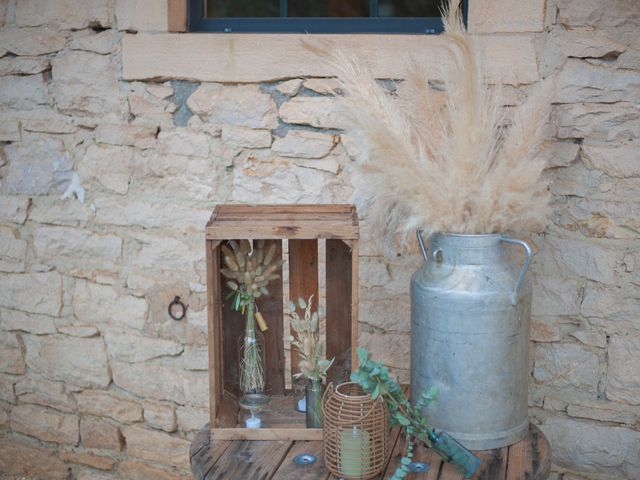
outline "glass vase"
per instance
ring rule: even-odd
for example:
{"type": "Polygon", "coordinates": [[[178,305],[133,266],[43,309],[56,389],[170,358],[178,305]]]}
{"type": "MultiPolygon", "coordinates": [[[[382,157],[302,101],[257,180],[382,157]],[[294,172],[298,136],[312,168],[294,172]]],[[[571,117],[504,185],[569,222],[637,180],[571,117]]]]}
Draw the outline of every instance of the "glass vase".
{"type": "Polygon", "coordinates": [[[264,369],[265,360],[264,351],[264,337],[256,327],[253,303],[249,303],[246,307],[245,312],[245,328],[244,333],[238,338],[239,372],[239,387],[241,395],[258,394],[265,393],[266,389],[264,369]]]}
{"type": "Polygon", "coordinates": [[[322,397],[324,392],[324,387],[321,380],[316,380],[310,379],[305,388],[306,410],[306,424],[307,428],[322,428],[323,424],[322,397]]]}
{"type": "Polygon", "coordinates": [[[428,438],[431,444],[431,448],[447,461],[455,465],[462,470],[465,478],[471,478],[475,473],[481,464],[481,460],[465,447],[457,441],[446,432],[438,432],[431,430],[428,434],[428,438]]]}

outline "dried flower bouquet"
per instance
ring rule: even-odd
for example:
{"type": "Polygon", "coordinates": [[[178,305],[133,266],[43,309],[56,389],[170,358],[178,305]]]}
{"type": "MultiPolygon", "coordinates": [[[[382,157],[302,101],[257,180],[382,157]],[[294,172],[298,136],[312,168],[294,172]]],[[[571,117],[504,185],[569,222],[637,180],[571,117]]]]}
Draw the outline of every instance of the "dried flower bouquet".
{"type": "Polygon", "coordinates": [[[301,358],[299,365],[300,372],[294,375],[294,379],[304,376],[310,380],[321,381],[333,363],[334,359],[329,360],[324,358],[326,348],[325,341],[320,338],[320,330],[319,328],[320,316],[318,312],[312,310],[313,295],[306,301],[302,298],[298,298],[298,306],[304,310],[304,316],[300,317],[296,311],[296,305],[290,301],[286,313],[289,319],[291,327],[296,335],[291,337],[291,343],[293,347],[297,349],[300,354],[301,358]]]}
{"type": "Polygon", "coordinates": [[[321,428],[323,424],[322,399],[323,387],[322,381],[335,359],[329,360],[325,358],[326,348],[326,343],[320,336],[320,320],[321,316],[318,311],[313,311],[313,294],[306,301],[302,298],[298,299],[297,306],[305,312],[301,318],[296,311],[296,305],[290,301],[286,313],[290,321],[291,329],[296,335],[291,337],[291,345],[300,353],[301,359],[299,363],[300,372],[294,375],[294,379],[305,376],[309,381],[305,387],[305,405],[307,428],[321,428]]]}
{"type": "Polygon", "coordinates": [[[538,230],[546,225],[549,197],[548,186],[542,176],[545,163],[538,153],[551,105],[550,83],[545,80],[533,89],[525,103],[515,109],[515,114],[509,119],[501,101],[501,88],[487,84],[478,39],[467,32],[457,0],[449,0],[443,13],[445,60],[430,72],[415,64],[401,85],[402,95],[396,99],[375,80],[365,62],[351,54],[330,47],[322,48],[307,46],[326,59],[338,73],[340,89],[345,95],[340,97],[341,111],[351,122],[347,131],[362,147],[356,162],[358,203],[366,209],[389,245],[399,231],[405,236],[418,228],[427,232],[474,233],[538,230]]]}
{"type": "Polygon", "coordinates": [[[280,278],[276,271],[283,261],[274,258],[276,244],[272,243],[267,246],[263,240],[258,241],[255,249],[247,239],[239,242],[232,240],[228,244],[221,247],[226,268],[222,270],[222,274],[229,279],[227,286],[232,290],[226,299],[232,298],[232,308],[245,314],[245,330],[240,368],[240,390],[244,393],[263,393],[265,389],[264,367],[261,353],[256,333],[256,321],[261,332],[268,328],[264,319],[256,307],[256,299],[264,295],[268,295],[267,285],[273,280],[280,278]]]}

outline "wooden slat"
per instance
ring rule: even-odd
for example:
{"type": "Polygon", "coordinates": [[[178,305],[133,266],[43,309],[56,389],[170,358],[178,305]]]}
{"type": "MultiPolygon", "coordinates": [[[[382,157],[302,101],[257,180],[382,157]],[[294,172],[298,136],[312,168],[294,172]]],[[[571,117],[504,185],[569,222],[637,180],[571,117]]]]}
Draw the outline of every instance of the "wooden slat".
{"type": "Polygon", "coordinates": [[[212,444],[210,443],[209,428],[209,424],[205,424],[201,429],[196,435],[190,446],[189,453],[189,457],[191,461],[194,457],[194,456],[201,452],[212,444]]]}
{"type": "Polygon", "coordinates": [[[218,218],[223,217],[228,214],[236,213],[249,214],[267,215],[275,213],[300,214],[317,214],[321,213],[344,214],[351,214],[354,210],[353,205],[347,204],[253,204],[223,204],[216,206],[215,211],[218,218]]]}
{"type": "Polygon", "coordinates": [[[208,343],[209,347],[208,351],[210,386],[210,424],[216,425],[216,416],[224,387],[222,375],[222,326],[221,297],[220,280],[218,275],[220,262],[219,246],[218,242],[206,241],[205,250],[206,268],[208,292],[207,301],[208,329],[208,343]]]}
{"type": "Polygon", "coordinates": [[[310,441],[297,441],[293,446],[285,458],[274,476],[274,480],[327,480],[329,473],[325,466],[324,457],[324,449],[322,441],[308,442],[310,441]],[[318,458],[314,464],[304,466],[294,463],[293,459],[299,454],[313,454],[318,458]]]}
{"type": "Polygon", "coordinates": [[[287,225],[274,225],[270,223],[256,223],[249,225],[245,222],[222,222],[218,225],[214,226],[210,226],[206,228],[206,238],[212,240],[221,240],[231,238],[247,238],[280,239],[284,238],[295,239],[317,239],[324,238],[347,239],[358,239],[359,231],[357,226],[343,224],[332,226],[328,221],[324,226],[309,222],[288,222],[287,225]]]}
{"type": "Polygon", "coordinates": [[[439,478],[443,465],[444,461],[438,454],[433,451],[429,449],[425,451],[424,447],[421,447],[421,452],[424,452],[424,462],[428,464],[430,467],[426,475],[425,476],[425,480],[436,480],[439,478]]]}
{"type": "Polygon", "coordinates": [[[547,440],[537,427],[530,423],[528,434],[524,441],[519,442],[509,447],[508,458],[508,467],[506,476],[507,480],[539,480],[547,477],[550,469],[551,459],[549,444],[547,440]]]}
{"type": "Polygon", "coordinates": [[[399,465],[406,448],[406,437],[402,436],[398,436],[397,440],[394,446],[390,448],[391,450],[391,454],[388,463],[387,463],[383,472],[379,478],[381,479],[390,477],[399,465]]]}
{"type": "Polygon", "coordinates": [[[227,449],[211,469],[205,478],[206,480],[223,479],[238,479],[267,480],[271,479],[274,473],[279,467],[291,446],[292,442],[288,441],[260,441],[254,442],[245,441],[241,442],[234,442],[231,447],[227,449]]]}
{"type": "Polygon", "coordinates": [[[215,428],[229,428],[237,426],[239,409],[238,402],[238,398],[233,394],[225,390],[223,393],[217,410],[215,428]]]}
{"type": "MultiPolygon", "coordinates": [[[[268,286],[269,295],[256,300],[260,311],[268,324],[268,328],[263,334],[265,342],[265,371],[267,390],[271,395],[283,395],[285,391],[285,364],[283,322],[283,296],[282,267],[275,272],[279,274],[279,279],[271,281],[268,286]]],[[[282,259],[282,240],[276,240],[276,252],[274,256],[275,260],[282,259]]]]}
{"type": "Polygon", "coordinates": [[[196,479],[200,479],[205,478],[208,473],[223,454],[230,446],[232,442],[228,441],[211,443],[210,438],[209,425],[205,425],[197,434],[190,447],[190,460],[192,473],[196,479]]]}
{"type": "Polygon", "coordinates": [[[352,260],[350,247],[340,240],[326,240],[326,285],[327,299],[326,314],[327,346],[327,358],[336,358],[328,374],[328,380],[337,384],[347,381],[352,367],[351,361],[352,297],[352,260]]]}
{"type": "Polygon", "coordinates": [[[530,479],[533,474],[532,452],[531,443],[527,441],[528,442],[520,442],[510,447],[508,454],[508,463],[507,480],[521,480],[530,479]]]}
{"type": "MultiPolygon", "coordinates": [[[[472,480],[501,480],[505,478],[507,465],[508,448],[506,448],[483,451],[477,451],[473,453],[481,459],[482,463],[477,472],[472,476],[472,480]]],[[[443,461],[440,473],[439,480],[463,480],[464,476],[461,470],[456,466],[450,463],[443,461]]]]}
{"type": "Polygon", "coordinates": [[[248,214],[241,212],[226,212],[223,214],[219,214],[214,221],[216,225],[232,224],[236,222],[249,220],[256,223],[262,223],[285,224],[285,222],[291,222],[297,224],[315,225],[329,222],[342,225],[354,225],[352,216],[348,213],[333,213],[329,212],[313,213],[282,212],[263,214],[248,214]]]}
{"type": "MultiPolygon", "coordinates": [[[[440,470],[440,474],[437,480],[464,480],[464,476],[460,470],[456,467],[450,463],[443,461],[440,470]]],[[[498,479],[491,479],[494,480],[500,480],[498,479]]]]}
{"type": "Polygon", "coordinates": [[[546,479],[550,474],[552,459],[551,447],[547,439],[539,429],[534,425],[530,423],[530,431],[532,438],[532,451],[534,470],[533,480],[539,480],[546,479]]]}
{"type": "MultiPolygon", "coordinates": [[[[312,295],[315,307],[317,307],[319,298],[318,291],[318,246],[316,240],[289,240],[289,279],[290,297],[292,301],[296,302],[300,297],[306,300],[312,295]]],[[[292,375],[298,372],[299,354],[295,348],[291,348],[291,367],[292,375]]]]}
{"type": "MultiPolygon", "coordinates": [[[[413,461],[418,461],[427,463],[430,467],[428,471],[423,473],[415,473],[408,476],[409,479],[432,480],[437,480],[441,466],[441,458],[431,450],[421,445],[416,445],[414,452],[414,456],[413,461]]],[[[401,460],[406,452],[406,437],[401,435],[397,442],[390,461],[385,471],[385,476],[380,479],[390,477],[401,464],[401,460]]]]}
{"type": "Polygon", "coordinates": [[[359,332],[358,329],[359,316],[358,312],[359,298],[359,243],[358,239],[353,239],[351,242],[351,257],[352,261],[351,276],[351,360],[351,369],[355,371],[358,367],[357,353],[358,339],[359,332]]]}
{"type": "Polygon", "coordinates": [[[270,428],[277,428],[278,425],[294,428],[299,427],[306,428],[306,417],[305,413],[296,410],[296,405],[297,399],[290,391],[289,394],[285,396],[274,396],[271,401],[269,414],[267,418],[267,426],[270,428]]]}
{"type": "Polygon", "coordinates": [[[187,19],[188,15],[187,8],[187,0],[167,0],[168,14],[168,31],[178,33],[187,31],[187,19]]]}
{"type": "MultiPolygon", "coordinates": [[[[388,438],[388,451],[387,458],[385,462],[385,466],[382,472],[383,472],[379,477],[380,480],[387,478],[387,474],[389,470],[389,466],[391,463],[393,456],[395,450],[397,445],[401,440],[402,436],[402,431],[400,426],[395,426],[391,431],[388,438]]],[[[403,385],[403,389],[406,395],[410,395],[410,389],[408,385],[403,385]]]]}
{"type": "Polygon", "coordinates": [[[357,226],[358,222],[355,207],[348,205],[219,205],[215,210],[207,226],[216,227],[225,225],[230,226],[237,222],[262,223],[268,223],[285,227],[290,225],[321,226],[326,223],[357,226]]]}
{"type": "MultiPolygon", "coordinates": [[[[245,321],[243,315],[238,311],[233,310],[232,305],[232,298],[226,299],[227,295],[232,291],[226,285],[226,279],[220,274],[222,285],[221,297],[223,302],[222,308],[223,358],[223,376],[224,388],[239,397],[239,362],[238,343],[240,336],[244,333],[245,321]]],[[[224,265],[222,258],[222,252],[220,252],[220,265],[224,265]]]]}
{"type": "Polygon", "coordinates": [[[217,428],[211,430],[211,436],[212,440],[300,440],[317,441],[323,439],[323,433],[322,429],[301,428],[288,428],[263,428],[257,429],[235,428],[217,428]]]}
{"type": "Polygon", "coordinates": [[[506,475],[508,454],[508,447],[503,447],[503,448],[486,451],[478,451],[474,452],[482,461],[482,463],[476,474],[471,478],[474,480],[485,480],[504,479],[506,475]]]}

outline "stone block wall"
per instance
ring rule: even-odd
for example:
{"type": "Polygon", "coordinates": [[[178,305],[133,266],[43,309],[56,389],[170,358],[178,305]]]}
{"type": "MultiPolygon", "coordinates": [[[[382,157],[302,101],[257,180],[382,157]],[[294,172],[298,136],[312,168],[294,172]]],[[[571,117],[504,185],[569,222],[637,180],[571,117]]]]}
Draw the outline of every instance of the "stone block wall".
{"type": "MultiPolygon", "coordinates": [[[[208,419],[205,278],[203,228],[214,206],[222,202],[349,202],[353,194],[351,156],[358,145],[341,133],[341,120],[333,111],[332,79],[303,77],[256,83],[211,83],[168,78],[161,81],[123,81],[122,40],[125,31],[166,31],[166,0],[0,0],[0,473],[55,479],[188,478],[188,441],[208,419]],[[165,309],[176,294],[189,306],[185,321],[170,320],[165,309]]],[[[552,442],[556,478],[640,479],[640,252],[640,6],[636,0],[553,0],[472,2],[470,26],[497,46],[522,37],[535,42],[539,75],[556,75],[558,90],[546,147],[554,206],[552,222],[545,234],[531,238],[538,251],[535,262],[530,401],[531,414],[552,442]]],[[[408,283],[420,261],[415,252],[387,260],[373,247],[365,216],[362,227],[360,341],[407,380],[409,332],[408,283]]],[[[517,104],[530,88],[531,79],[513,78],[505,88],[510,103],[517,104]]],[[[388,83],[402,95],[401,83],[388,83]]]]}

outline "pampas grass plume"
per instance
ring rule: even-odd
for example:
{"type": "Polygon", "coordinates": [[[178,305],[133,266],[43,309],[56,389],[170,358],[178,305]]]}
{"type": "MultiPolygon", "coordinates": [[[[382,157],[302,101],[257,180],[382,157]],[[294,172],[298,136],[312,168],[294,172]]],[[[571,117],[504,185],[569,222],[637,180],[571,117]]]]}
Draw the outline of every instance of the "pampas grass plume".
{"type": "Polygon", "coordinates": [[[543,81],[534,87],[525,103],[516,108],[509,120],[502,105],[500,88],[489,86],[477,39],[466,31],[458,3],[450,0],[443,13],[446,60],[434,71],[427,72],[417,64],[413,66],[402,84],[402,99],[395,98],[377,82],[365,61],[326,43],[319,47],[306,42],[306,47],[321,56],[337,72],[343,97],[339,97],[341,113],[349,119],[348,133],[361,145],[361,152],[356,160],[356,172],[361,178],[356,200],[390,247],[399,232],[404,239],[418,228],[428,233],[439,232],[476,234],[481,233],[538,231],[546,226],[549,198],[548,187],[542,177],[544,162],[539,154],[544,128],[550,114],[552,93],[550,81],[543,81]]]}

